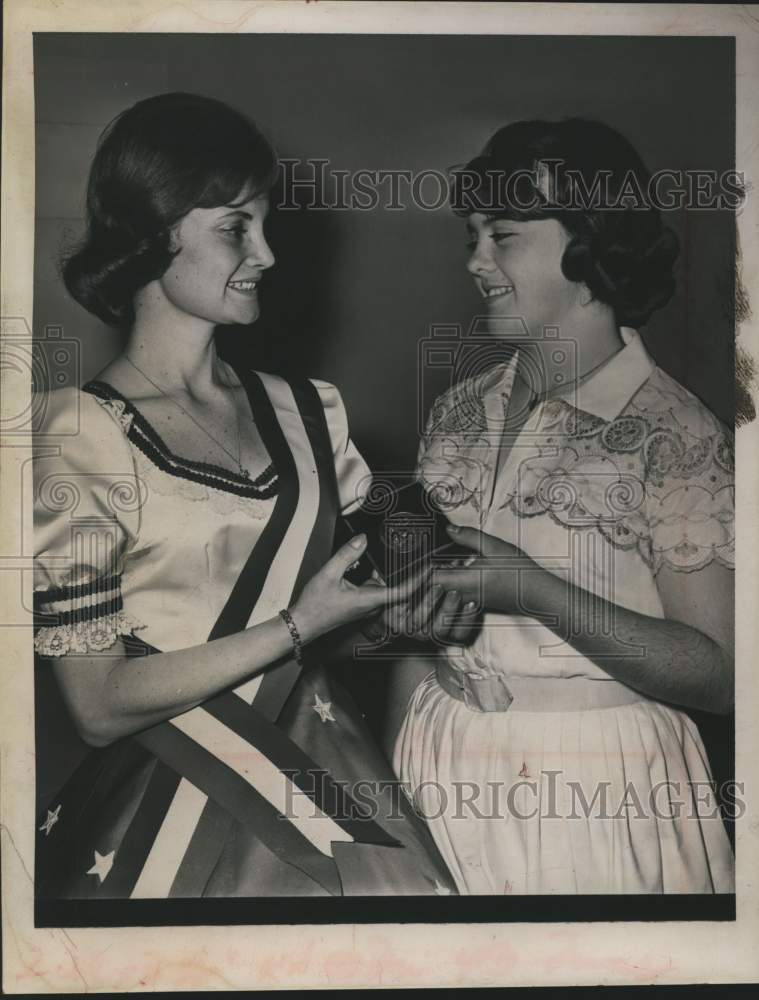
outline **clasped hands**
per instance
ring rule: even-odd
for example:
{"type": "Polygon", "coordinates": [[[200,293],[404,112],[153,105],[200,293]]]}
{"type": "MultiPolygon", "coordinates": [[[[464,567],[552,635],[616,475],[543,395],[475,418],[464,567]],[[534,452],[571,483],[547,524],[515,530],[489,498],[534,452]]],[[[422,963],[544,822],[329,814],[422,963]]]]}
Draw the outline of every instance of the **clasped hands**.
{"type": "Polygon", "coordinates": [[[520,614],[519,583],[519,570],[536,568],[536,564],[516,546],[473,528],[448,525],[447,530],[451,538],[462,547],[472,550],[471,555],[436,564],[416,574],[410,573],[406,583],[409,595],[406,600],[387,607],[370,621],[364,631],[368,638],[375,639],[404,635],[423,641],[431,640],[446,645],[464,645],[473,640],[482,612],[493,611],[503,614],[520,614]]]}

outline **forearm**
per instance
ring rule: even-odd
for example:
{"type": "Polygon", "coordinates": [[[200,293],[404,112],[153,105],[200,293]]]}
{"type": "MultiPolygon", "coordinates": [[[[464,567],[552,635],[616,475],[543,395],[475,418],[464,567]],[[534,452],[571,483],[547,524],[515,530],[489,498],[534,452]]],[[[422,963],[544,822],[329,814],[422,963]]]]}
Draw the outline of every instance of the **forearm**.
{"type": "Polygon", "coordinates": [[[92,745],[104,745],[181,714],[228,689],[239,685],[292,653],[292,641],[284,621],[279,616],[232,635],[186,649],[140,657],[107,656],[69,657],[64,664],[56,664],[56,670],[66,702],[84,739],[92,745]]]}
{"type": "Polygon", "coordinates": [[[537,568],[520,572],[519,606],[525,609],[524,613],[542,620],[554,633],[613,677],[655,699],[713,712],[726,713],[733,709],[733,659],[717,642],[689,625],[645,615],[611,603],[543,569],[537,568]]]}

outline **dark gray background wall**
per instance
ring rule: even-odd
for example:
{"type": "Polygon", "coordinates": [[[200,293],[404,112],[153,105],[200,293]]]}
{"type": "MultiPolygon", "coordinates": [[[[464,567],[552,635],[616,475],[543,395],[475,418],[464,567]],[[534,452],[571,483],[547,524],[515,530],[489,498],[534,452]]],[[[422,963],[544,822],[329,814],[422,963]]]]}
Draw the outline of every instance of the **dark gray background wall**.
{"type": "MultiPolygon", "coordinates": [[[[284,157],[327,158],[334,169],[444,169],[475,154],[498,125],[523,117],[583,115],[598,118],[620,129],[638,147],[650,169],[728,169],[734,162],[732,39],[711,38],[336,36],[60,35],[36,35],[37,217],[34,326],[38,335],[51,323],[81,340],[84,378],[93,375],[119,347],[118,338],[69,299],[57,275],[57,252],[80,233],[86,175],[99,132],[114,115],[140,98],[170,90],[191,90],[226,100],[253,116],[284,157]]],[[[275,212],[269,230],[278,262],[262,289],[263,320],[237,333],[260,366],[305,371],[337,383],[344,394],[354,434],[374,466],[402,465],[414,459],[417,416],[417,346],[434,322],[467,326],[480,301],[466,272],[463,224],[446,209],[428,212],[409,205],[406,210],[275,212]]],[[[732,413],[732,221],[727,213],[697,212],[668,214],[683,243],[677,296],[644,331],[658,362],[728,421],[732,413]]]]}
{"type": "MultiPolygon", "coordinates": [[[[34,330],[38,337],[52,324],[81,342],[82,380],[94,375],[119,348],[119,338],[69,299],[56,272],[59,249],[80,235],[86,175],[100,130],[119,112],[141,98],[171,90],[190,90],[226,100],[253,117],[284,157],[329,159],[332,169],[444,169],[475,154],[498,126],[517,118],[579,115],[601,119],[618,128],[638,147],[650,169],[730,169],[734,163],[734,70],[731,38],[242,35],[36,35],[35,40],[37,147],[34,330]]],[[[446,209],[424,211],[407,204],[404,211],[272,213],[270,236],[278,262],[262,289],[263,318],[254,327],[234,331],[259,367],[315,375],[337,383],[345,398],[354,437],[375,469],[406,468],[418,448],[417,350],[432,324],[460,324],[465,330],[480,301],[465,270],[464,225],[446,209]]],[[[725,212],[672,213],[670,221],[683,242],[677,295],[643,333],[656,360],[730,423],[733,409],[733,219],[725,212]]]]}

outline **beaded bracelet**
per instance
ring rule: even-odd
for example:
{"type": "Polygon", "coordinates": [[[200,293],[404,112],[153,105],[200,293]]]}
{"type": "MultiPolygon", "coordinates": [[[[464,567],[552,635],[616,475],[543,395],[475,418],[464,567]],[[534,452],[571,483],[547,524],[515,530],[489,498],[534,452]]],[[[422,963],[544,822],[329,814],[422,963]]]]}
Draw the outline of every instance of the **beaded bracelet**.
{"type": "Polygon", "coordinates": [[[302,654],[302,641],[296,625],[292,617],[287,609],[282,609],[278,613],[285,623],[290,634],[294,650],[294,655],[296,663],[301,666],[303,665],[302,654]]]}

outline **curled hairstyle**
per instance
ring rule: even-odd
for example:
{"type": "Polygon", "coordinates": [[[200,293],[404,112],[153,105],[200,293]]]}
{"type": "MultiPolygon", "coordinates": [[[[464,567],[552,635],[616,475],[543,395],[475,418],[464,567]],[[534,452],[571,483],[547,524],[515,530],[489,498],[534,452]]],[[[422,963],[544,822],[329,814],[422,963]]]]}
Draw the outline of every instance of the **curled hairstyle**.
{"type": "Polygon", "coordinates": [[[452,171],[452,209],[461,216],[480,211],[492,218],[507,218],[522,221],[556,218],[570,236],[560,265],[567,280],[585,283],[594,298],[611,306],[620,325],[639,327],[671,298],[675,287],[673,268],[679,249],[676,234],[662,223],[660,213],[647,196],[651,177],[637,152],[621,134],[603,123],[581,119],[559,121],[520,121],[501,128],[492,136],[481,155],[452,171]]]}
{"type": "Polygon", "coordinates": [[[220,101],[192,94],[170,93],[142,100],[115,118],[101,135],[89,176],[87,195],[87,231],[81,246],[63,260],[62,277],[70,294],[85,308],[113,327],[127,327],[134,319],[133,298],[137,291],[164,273],[177,251],[171,248],[171,230],[190,210],[231,204],[245,190],[246,199],[268,191],[276,180],[277,162],[273,149],[253,124],[241,114],[220,101]]]}

